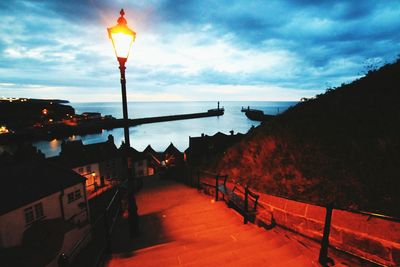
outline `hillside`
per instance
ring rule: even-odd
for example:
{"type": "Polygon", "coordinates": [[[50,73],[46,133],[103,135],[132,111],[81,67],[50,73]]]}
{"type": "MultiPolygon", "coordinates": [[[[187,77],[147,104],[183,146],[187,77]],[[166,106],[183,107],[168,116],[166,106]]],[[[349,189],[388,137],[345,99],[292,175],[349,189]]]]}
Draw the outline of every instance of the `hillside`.
{"type": "Polygon", "coordinates": [[[398,102],[400,94],[400,60],[392,64],[387,64],[378,70],[369,72],[365,77],[335,89],[329,89],[326,93],[300,103],[277,117],[272,121],[264,124],[251,131],[242,141],[227,151],[224,156],[215,162],[211,169],[217,172],[226,173],[237,180],[248,183],[259,191],[323,205],[333,201],[335,205],[343,208],[377,212],[400,217],[400,106],[398,102]]]}

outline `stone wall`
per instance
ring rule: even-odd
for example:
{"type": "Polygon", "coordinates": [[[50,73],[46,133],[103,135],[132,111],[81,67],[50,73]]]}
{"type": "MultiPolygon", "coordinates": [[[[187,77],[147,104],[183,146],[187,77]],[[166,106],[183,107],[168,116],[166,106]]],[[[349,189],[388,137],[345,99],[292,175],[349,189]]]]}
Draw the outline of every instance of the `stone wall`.
{"type": "MultiPolygon", "coordinates": [[[[375,262],[383,265],[392,266],[400,266],[400,223],[371,216],[333,209],[330,236],[330,244],[338,249],[375,262]]],[[[260,194],[260,201],[259,214],[256,221],[269,225],[272,219],[279,225],[299,233],[310,238],[320,241],[322,237],[326,211],[324,207],[304,203],[264,194],[260,194]]]]}
{"type": "MultiPolygon", "coordinates": [[[[400,266],[400,222],[392,221],[372,216],[333,209],[330,234],[330,245],[338,249],[385,266],[400,266]]],[[[258,213],[255,223],[264,226],[268,228],[273,221],[277,225],[291,230],[319,242],[322,238],[326,212],[324,207],[291,200],[257,192],[260,196],[258,209],[258,213]]],[[[202,191],[211,196],[215,196],[215,188],[210,186],[203,186],[202,191]]],[[[212,185],[215,183],[215,179],[201,179],[212,185]]],[[[232,189],[234,184],[228,183],[227,186],[232,189]]]]}

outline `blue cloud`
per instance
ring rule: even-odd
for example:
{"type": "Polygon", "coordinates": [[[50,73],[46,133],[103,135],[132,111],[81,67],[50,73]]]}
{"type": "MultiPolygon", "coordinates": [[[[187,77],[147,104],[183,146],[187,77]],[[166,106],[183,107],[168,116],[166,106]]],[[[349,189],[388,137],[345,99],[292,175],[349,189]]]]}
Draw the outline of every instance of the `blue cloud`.
{"type": "MultiPolygon", "coordinates": [[[[149,1],[141,0],[124,3],[127,15],[134,28],[139,28],[137,42],[146,42],[147,47],[141,47],[141,51],[148,52],[147,58],[142,55],[134,64],[128,66],[128,81],[135,83],[137,92],[144,94],[149,87],[156,92],[169,92],[165,88],[181,84],[202,85],[277,86],[287,88],[323,90],[326,84],[336,85],[354,78],[360,73],[369,58],[383,63],[394,59],[400,52],[400,2],[396,1],[315,1],[311,0],[283,1],[231,1],[159,0],[149,1]],[[150,48],[156,49],[157,53],[153,56],[150,48]],[[189,53],[203,53],[200,57],[189,53]]],[[[68,86],[76,88],[94,88],[101,87],[100,92],[107,93],[107,88],[118,86],[118,74],[115,60],[100,49],[106,49],[106,24],[115,23],[121,4],[110,0],[58,0],[50,1],[0,1],[0,17],[4,23],[0,27],[0,83],[15,83],[23,85],[68,86]]],[[[139,55],[133,54],[135,60],[139,55]]]]}

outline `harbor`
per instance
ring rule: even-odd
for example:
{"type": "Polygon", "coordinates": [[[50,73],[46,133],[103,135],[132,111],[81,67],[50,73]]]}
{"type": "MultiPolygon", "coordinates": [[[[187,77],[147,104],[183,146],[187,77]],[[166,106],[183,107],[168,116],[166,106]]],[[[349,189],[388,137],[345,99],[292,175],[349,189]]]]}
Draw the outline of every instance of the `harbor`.
{"type": "MultiPolygon", "coordinates": [[[[97,133],[101,132],[103,130],[108,130],[125,127],[124,126],[126,122],[122,119],[116,119],[110,116],[111,117],[103,117],[85,120],[77,124],[59,123],[48,124],[35,128],[29,128],[16,132],[8,132],[10,133],[0,135],[0,143],[21,140],[48,140],[56,138],[67,137],[73,135],[83,135],[97,133]]],[[[224,115],[224,108],[218,108],[214,109],[210,109],[205,112],[172,115],[151,117],[132,119],[128,119],[127,123],[129,127],[135,126],[143,124],[162,122],[171,121],[193,119],[220,116],[224,115]]]]}

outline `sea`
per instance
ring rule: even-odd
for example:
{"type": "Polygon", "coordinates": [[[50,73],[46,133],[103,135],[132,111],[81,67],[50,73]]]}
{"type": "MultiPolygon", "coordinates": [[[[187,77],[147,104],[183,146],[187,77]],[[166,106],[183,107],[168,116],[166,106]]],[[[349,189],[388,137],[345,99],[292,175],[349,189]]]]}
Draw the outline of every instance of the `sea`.
{"type": "MultiPolygon", "coordinates": [[[[227,102],[220,102],[220,107],[224,108],[226,113],[222,116],[163,122],[138,125],[129,128],[131,146],[140,151],[144,150],[147,145],[151,145],[156,151],[163,151],[172,143],[182,152],[188,148],[189,144],[189,137],[198,137],[202,134],[213,135],[218,132],[228,134],[232,130],[236,133],[247,133],[252,126],[258,126],[260,122],[249,120],[241,110],[242,107],[248,107],[261,110],[266,114],[277,114],[283,112],[291,106],[298,102],[269,101],[258,101],[250,102],[231,101],[227,102]]],[[[209,109],[217,108],[217,101],[201,101],[197,102],[128,102],[128,118],[138,118],[171,115],[192,113],[205,112],[209,109]]],[[[37,141],[32,144],[39,149],[48,157],[58,155],[61,149],[61,145],[62,141],[81,140],[85,144],[91,144],[106,141],[110,134],[114,136],[115,144],[119,147],[124,139],[123,128],[119,128],[111,130],[104,130],[96,134],[80,135],[74,135],[67,138],[37,141]]],[[[69,103],[75,110],[77,114],[85,112],[99,112],[103,115],[111,115],[116,118],[122,118],[122,104],[117,102],[89,102],[85,103],[69,103]]]]}

